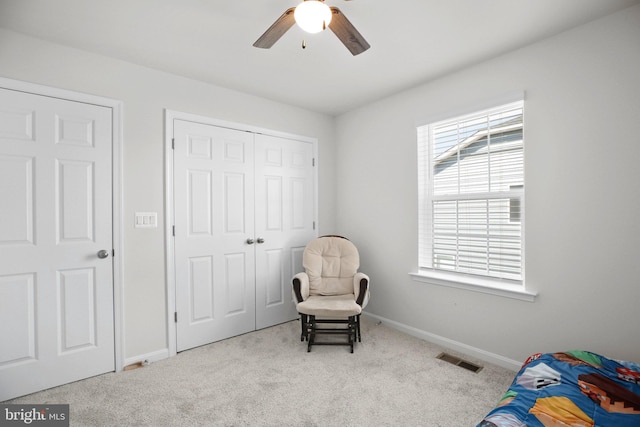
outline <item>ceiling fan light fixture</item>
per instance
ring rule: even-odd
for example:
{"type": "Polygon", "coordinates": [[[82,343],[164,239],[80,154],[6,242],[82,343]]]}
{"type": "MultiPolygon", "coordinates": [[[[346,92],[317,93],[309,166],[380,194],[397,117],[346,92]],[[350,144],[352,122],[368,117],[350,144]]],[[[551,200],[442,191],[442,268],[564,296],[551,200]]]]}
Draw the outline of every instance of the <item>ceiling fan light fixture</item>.
{"type": "Polygon", "coordinates": [[[309,33],[317,33],[327,28],[332,19],[332,11],[323,1],[315,0],[305,0],[296,7],[294,13],[294,17],[297,24],[305,31],[309,33]]]}

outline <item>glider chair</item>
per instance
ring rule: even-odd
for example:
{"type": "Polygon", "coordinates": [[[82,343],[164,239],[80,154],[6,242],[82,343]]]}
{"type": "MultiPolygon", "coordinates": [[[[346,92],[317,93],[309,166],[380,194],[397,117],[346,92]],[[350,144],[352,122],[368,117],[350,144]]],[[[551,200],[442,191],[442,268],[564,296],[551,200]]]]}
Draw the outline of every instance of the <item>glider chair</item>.
{"type": "Polygon", "coordinates": [[[369,301],[369,276],[358,271],[359,263],[359,254],[354,244],[346,238],[339,236],[323,236],[310,241],[303,252],[303,265],[305,272],[296,274],[292,280],[294,301],[301,320],[301,341],[308,341],[307,352],[311,351],[312,345],[348,345],[352,354],[355,341],[361,341],[360,324],[360,314],[369,301]],[[346,339],[316,341],[316,335],[346,335],[346,339]]]}

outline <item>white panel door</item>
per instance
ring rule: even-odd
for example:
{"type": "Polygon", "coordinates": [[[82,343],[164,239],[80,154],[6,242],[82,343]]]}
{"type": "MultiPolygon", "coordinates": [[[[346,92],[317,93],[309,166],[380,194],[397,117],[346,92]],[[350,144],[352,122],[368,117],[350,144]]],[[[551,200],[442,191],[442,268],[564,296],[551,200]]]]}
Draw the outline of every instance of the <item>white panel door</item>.
{"type": "Polygon", "coordinates": [[[177,322],[177,352],[251,331],[255,329],[255,284],[254,221],[254,180],[253,135],[249,133],[181,120],[174,120],[174,189],[176,304],[177,322]]]}
{"type": "Polygon", "coordinates": [[[112,112],[110,108],[4,89],[0,89],[0,338],[0,401],[115,370],[113,313],[112,228],[112,112]]]}
{"type": "Polygon", "coordinates": [[[298,317],[292,300],[291,279],[297,272],[304,271],[302,265],[302,253],[307,243],[315,237],[314,222],[315,189],[313,165],[313,156],[314,152],[312,143],[259,134],[255,135],[256,180],[256,206],[255,217],[257,242],[256,249],[256,328],[259,329],[288,321],[298,317]]]}

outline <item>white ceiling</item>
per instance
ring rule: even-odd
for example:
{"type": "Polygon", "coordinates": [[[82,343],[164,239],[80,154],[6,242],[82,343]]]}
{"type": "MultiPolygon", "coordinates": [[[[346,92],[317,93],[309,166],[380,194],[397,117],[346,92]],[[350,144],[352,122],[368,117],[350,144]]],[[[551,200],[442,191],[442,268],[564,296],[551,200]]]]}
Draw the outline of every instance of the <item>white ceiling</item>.
{"type": "Polygon", "coordinates": [[[297,4],[296,0],[0,0],[0,26],[36,37],[294,105],[318,112],[336,115],[369,102],[558,33],[573,27],[638,3],[640,0],[401,0],[325,0],[328,5],[338,7],[373,47],[354,58],[330,30],[310,36],[294,26],[269,50],[255,48],[251,45],[286,9],[297,4]],[[306,39],[307,49],[301,49],[302,39],[306,39]]]}

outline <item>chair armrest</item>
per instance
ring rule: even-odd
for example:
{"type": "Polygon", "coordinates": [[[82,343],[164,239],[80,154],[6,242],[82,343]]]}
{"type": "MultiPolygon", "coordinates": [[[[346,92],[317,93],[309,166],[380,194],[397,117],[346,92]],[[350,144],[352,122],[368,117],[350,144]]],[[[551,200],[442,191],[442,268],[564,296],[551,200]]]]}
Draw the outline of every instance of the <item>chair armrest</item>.
{"type": "Polygon", "coordinates": [[[369,285],[370,281],[369,276],[363,273],[359,272],[354,275],[353,283],[354,289],[354,294],[357,302],[363,309],[368,303],[370,294],[369,285]]]}
{"type": "Polygon", "coordinates": [[[292,290],[293,298],[294,302],[299,303],[305,300],[309,297],[309,278],[307,274],[302,272],[295,275],[292,280],[292,290]]]}

